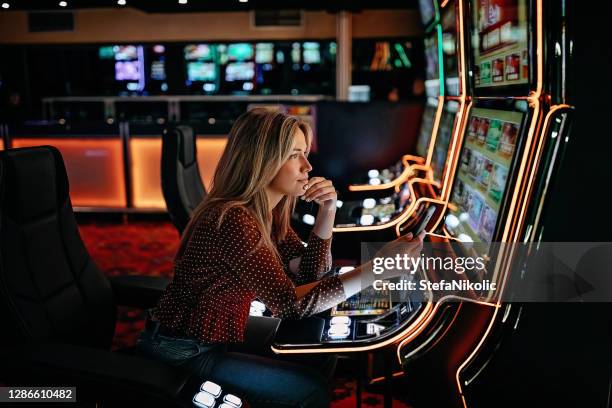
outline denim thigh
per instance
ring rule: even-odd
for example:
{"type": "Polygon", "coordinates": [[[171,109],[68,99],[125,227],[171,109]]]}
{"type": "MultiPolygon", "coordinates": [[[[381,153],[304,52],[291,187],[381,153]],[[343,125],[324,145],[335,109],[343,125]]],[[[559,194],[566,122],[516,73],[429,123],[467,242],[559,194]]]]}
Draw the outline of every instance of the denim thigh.
{"type": "Polygon", "coordinates": [[[153,333],[148,330],[144,330],[141,334],[137,344],[140,353],[146,356],[170,365],[177,367],[191,363],[195,360],[208,360],[211,350],[215,349],[216,345],[208,345],[200,342],[195,339],[183,338],[177,338],[153,333]]]}

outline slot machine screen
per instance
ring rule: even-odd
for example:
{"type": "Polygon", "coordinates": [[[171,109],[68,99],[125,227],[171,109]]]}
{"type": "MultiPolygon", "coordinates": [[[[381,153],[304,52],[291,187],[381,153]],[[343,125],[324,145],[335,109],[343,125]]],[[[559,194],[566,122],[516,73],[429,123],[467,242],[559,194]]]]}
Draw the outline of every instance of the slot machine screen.
{"type": "Polygon", "coordinates": [[[274,57],[274,43],[257,43],[256,46],[255,58],[255,62],[259,64],[269,64],[273,63],[274,57]]]}
{"type": "Polygon", "coordinates": [[[352,296],[343,302],[332,308],[331,312],[331,316],[354,316],[377,315],[383,314],[391,308],[391,299],[389,290],[376,290],[371,287],[369,287],[352,296]]]}
{"type": "Polygon", "coordinates": [[[187,65],[187,73],[189,82],[190,81],[214,82],[217,78],[217,73],[215,64],[211,62],[189,62],[187,65]]]}
{"type": "MultiPolygon", "coordinates": [[[[422,121],[417,142],[416,151],[417,155],[424,158],[427,157],[429,145],[433,129],[433,124],[437,109],[437,105],[432,105],[432,103],[428,103],[425,108],[423,115],[422,121]]],[[[433,102],[438,102],[434,100],[433,102]]]]}
{"type": "Polygon", "coordinates": [[[529,54],[528,45],[527,0],[471,0],[471,20],[470,33],[472,49],[471,58],[474,88],[489,88],[529,83],[529,54]]]}
{"type": "Polygon", "coordinates": [[[319,43],[313,42],[303,42],[303,62],[306,64],[318,64],[321,62],[321,58],[320,47],[319,43]]]}
{"type": "Polygon", "coordinates": [[[454,126],[456,116],[458,109],[458,103],[455,101],[447,101],[444,107],[434,147],[434,150],[432,158],[432,165],[434,176],[434,180],[441,181],[445,169],[452,131],[454,126]]]}
{"type": "Polygon", "coordinates": [[[239,62],[235,63],[231,63],[227,65],[225,73],[225,79],[227,82],[240,81],[249,81],[253,80],[255,73],[255,67],[253,62],[239,62]]]}
{"type": "Polygon", "coordinates": [[[253,45],[248,43],[236,43],[234,44],[229,44],[227,50],[227,54],[229,61],[242,61],[249,60],[253,59],[254,53],[253,45]]]}
{"type": "Polygon", "coordinates": [[[138,61],[115,61],[115,79],[118,81],[139,81],[141,77],[142,73],[140,71],[138,61]]]}
{"type": "Polygon", "coordinates": [[[506,191],[507,183],[524,114],[518,111],[508,111],[475,107],[471,111],[464,137],[464,143],[462,148],[452,192],[450,211],[445,220],[445,225],[448,231],[462,242],[492,242],[496,228],[502,199],[506,191]]]}
{"type": "MultiPolygon", "coordinates": [[[[116,45],[112,47],[114,59],[114,70],[115,72],[114,79],[129,91],[143,91],[145,87],[145,72],[144,51],[143,46],[129,45],[116,45]]],[[[102,57],[103,53],[101,49],[100,56],[102,57]]]]}
{"type": "Polygon", "coordinates": [[[185,60],[190,61],[196,60],[209,61],[213,59],[213,51],[211,46],[207,44],[192,44],[184,47],[184,56],[185,60]]]}

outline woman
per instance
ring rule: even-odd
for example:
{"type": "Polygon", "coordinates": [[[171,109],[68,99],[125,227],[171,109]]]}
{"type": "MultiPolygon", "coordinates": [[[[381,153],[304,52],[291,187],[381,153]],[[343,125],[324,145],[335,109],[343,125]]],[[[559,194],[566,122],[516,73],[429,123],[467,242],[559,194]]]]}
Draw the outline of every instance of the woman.
{"type": "MultiPolygon", "coordinates": [[[[229,352],[227,345],[243,342],[251,302],[256,298],[265,303],[275,316],[283,318],[300,318],[326,310],[356,293],[373,281],[375,276],[362,267],[337,277],[322,277],[331,267],[330,248],[337,196],[332,182],[320,177],[307,178],[312,168],[307,159],[312,135],[308,125],[295,117],[256,108],[240,116],[230,131],[228,143],[217,167],[210,193],[195,212],[183,236],[175,259],[173,280],[164,293],[139,342],[140,349],[146,354],[176,366],[187,368],[204,379],[215,381],[247,399],[255,407],[324,407],[329,405],[328,385],[320,374],[309,368],[276,358],[264,357],[265,349],[256,355],[229,352]],[[306,248],[290,226],[290,216],[297,197],[319,204],[318,216],[306,248]]],[[[422,242],[420,238],[413,240],[412,252],[419,253],[422,242]]]]}

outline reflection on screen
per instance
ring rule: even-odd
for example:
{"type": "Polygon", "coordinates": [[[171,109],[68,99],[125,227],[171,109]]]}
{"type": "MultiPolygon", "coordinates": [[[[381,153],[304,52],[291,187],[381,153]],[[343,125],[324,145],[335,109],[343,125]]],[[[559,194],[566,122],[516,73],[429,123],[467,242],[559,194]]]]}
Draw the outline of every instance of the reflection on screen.
{"type": "Polygon", "coordinates": [[[418,156],[422,157],[426,157],[428,153],[428,150],[433,128],[433,124],[436,112],[436,106],[428,104],[425,108],[422,120],[419,136],[417,143],[416,152],[418,156]]]}
{"type": "Polygon", "coordinates": [[[432,0],[419,0],[419,4],[421,15],[421,20],[423,25],[426,25],[434,19],[435,13],[435,8],[434,4],[432,0]]]}
{"type": "Polygon", "coordinates": [[[529,71],[528,33],[526,0],[471,0],[473,13],[471,32],[473,55],[473,63],[474,83],[476,88],[484,88],[498,86],[529,83],[529,71]]]}
{"type": "Polygon", "coordinates": [[[442,39],[443,63],[446,93],[452,96],[458,96],[460,91],[459,86],[458,68],[457,47],[457,37],[456,16],[454,4],[446,7],[443,11],[441,17],[442,32],[442,39]]]}
{"type": "Polygon", "coordinates": [[[464,145],[462,149],[457,176],[453,186],[451,202],[456,208],[447,215],[445,224],[450,233],[464,242],[492,242],[501,202],[505,190],[510,166],[516,145],[523,113],[519,112],[477,108],[473,107],[466,131],[464,145]]]}
{"type": "Polygon", "coordinates": [[[458,108],[458,103],[455,101],[448,101],[445,106],[440,122],[436,139],[431,163],[434,174],[434,180],[441,181],[444,170],[446,165],[449,146],[456,115],[458,108]]]}
{"type": "Polygon", "coordinates": [[[439,60],[438,39],[436,34],[434,31],[434,35],[429,36],[425,40],[425,48],[426,70],[426,80],[439,79],[439,60]]]}

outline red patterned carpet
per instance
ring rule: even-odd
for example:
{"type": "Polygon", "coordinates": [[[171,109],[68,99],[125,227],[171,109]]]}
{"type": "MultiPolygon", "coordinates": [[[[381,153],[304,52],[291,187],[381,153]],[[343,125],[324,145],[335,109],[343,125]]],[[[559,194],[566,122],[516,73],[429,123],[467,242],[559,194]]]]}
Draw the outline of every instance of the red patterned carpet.
{"type": "MultiPolygon", "coordinates": [[[[131,222],[126,224],[80,224],[80,232],[90,255],[100,268],[109,276],[133,274],[172,277],[172,260],[179,241],[179,234],[170,222],[131,222]]],[[[144,324],[144,311],[130,308],[120,308],[113,347],[118,348],[133,345],[144,324]]],[[[334,389],[333,408],[351,408],[356,406],[355,378],[337,377],[334,389]]],[[[361,400],[363,408],[383,407],[382,395],[363,391],[361,400]]],[[[393,401],[393,408],[410,408],[398,398],[393,401]]]]}

